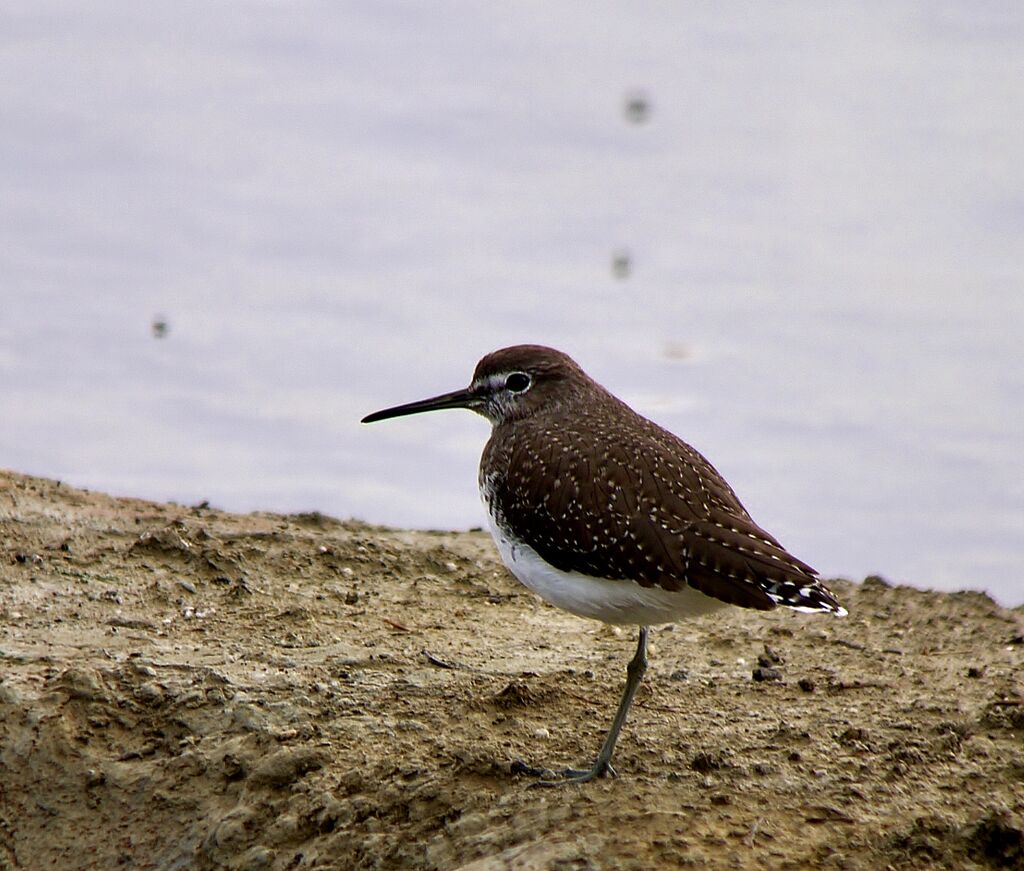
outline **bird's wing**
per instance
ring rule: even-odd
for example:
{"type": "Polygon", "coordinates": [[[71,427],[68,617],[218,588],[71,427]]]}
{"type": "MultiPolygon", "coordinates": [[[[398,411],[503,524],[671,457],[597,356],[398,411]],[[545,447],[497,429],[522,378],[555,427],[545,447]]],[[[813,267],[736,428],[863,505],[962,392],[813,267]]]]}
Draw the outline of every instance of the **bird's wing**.
{"type": "Polygon", "coordinates": [[[831,610],[832,596],[816,582],[814,569],[789,554],[775,539],[753,522],[727,483],[699,453],[659,427],[641,451],[636,440],[614,432],[597,432],[584,421],[582,426],[560,428],[556,435],[503,438],[502,473],[492,482],[492,507],[515,537],[530,543],[542,558],[560,570],[678,590],[688,585],[719,600],[744,607],[766,610],[784,604],[831,610]],[[807,599],[813,590],[821,590],[813,602],[807,599]]]}

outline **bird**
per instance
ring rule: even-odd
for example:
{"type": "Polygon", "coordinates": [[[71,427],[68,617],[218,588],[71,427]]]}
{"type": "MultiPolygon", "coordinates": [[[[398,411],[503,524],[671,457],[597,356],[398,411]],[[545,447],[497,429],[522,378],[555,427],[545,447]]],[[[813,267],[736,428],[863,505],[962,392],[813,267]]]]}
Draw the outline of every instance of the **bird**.
{"type": "Polygon", "coordinates": [[[503,563],[520,582],[550,604],[584,618],[639,627],[636,651],[626,670],[626,683],[615,715],[594,763],[585,769],[567,768],[554,778],[549,771],[520,764],[518,770],[544,776],[537,785],[581,783],[616,773],[610,762],[620,733],[646,670],[648,627],[711,613],[730,606],[766,611],[779,607],[844,616],[848,613],[809,565],[789,553],[774,537],[757,525],[723,477],[700,452],[675,435],[642,416],[595,381],[569,355],[548,346],[525,344],[495,350],[480,359],[467,388],[374,412],[361,419],[365,423],[442,409],[470,409],[486,418],[493,427],[480,460],[478,483],[494,541],[503,563]]]}

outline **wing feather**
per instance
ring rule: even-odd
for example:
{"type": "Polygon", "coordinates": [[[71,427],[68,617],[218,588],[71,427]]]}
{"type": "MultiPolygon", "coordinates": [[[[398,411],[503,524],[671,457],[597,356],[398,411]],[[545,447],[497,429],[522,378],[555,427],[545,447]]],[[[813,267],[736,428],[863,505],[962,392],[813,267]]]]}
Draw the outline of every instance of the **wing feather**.
{"type": "Polygon", "coordinates": [[[646,419],[636,417],[632,431],[581,414],[559,427],[557,434],[538,431],[530,421],[519,421],[514,428],[491,437],[482,466],[496,471],[490,485],[492,508],[516,538],[529,542],[542,558],[561,570],[679,590],[688,585],[714,598],[744,607],[766,610],[796,594],[819,588],[826,604],[835,599],[816,583],[816,571],[787,552],[779,542],[755,524],[725,480],[699,452],[646,419]],[[643,440],[636,438],[636,420],[646,429],[643,440]]]}

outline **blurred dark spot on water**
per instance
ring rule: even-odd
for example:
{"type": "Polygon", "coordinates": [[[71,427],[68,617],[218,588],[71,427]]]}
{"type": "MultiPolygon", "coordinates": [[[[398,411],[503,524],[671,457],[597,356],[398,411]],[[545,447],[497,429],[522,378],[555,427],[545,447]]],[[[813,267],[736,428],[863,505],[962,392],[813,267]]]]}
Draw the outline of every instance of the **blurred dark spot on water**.
{"type": "Polygon", "coordinates": [[[693,354],[693,348],[681,342],[673,341],[669,341],[664,344],[662,348],[662,355],[669,360],[680,361],[692,358],[693,354]]]}
{"type": "Polygon", "coordinates": [[[611,268],[614,277],[620,279],[625,279],[630,275],[632,267],[632,258],[629,250],[621,250],[614,252],[612,257],[611,268]]]}
{"type": "Polygon", "coordinates": [[[162,316],[156,316],[151,323],[151,331],[154,338],[161,339],[166,337],[169,331],[169,325],[166,319],[162,316]]]}
{"type": "Polygon", "coordinates": [[[624,106],[624,112],[627,120],[632,123],[637,124],[641,124],[648,120],[651,109],[649,98],[642,92],[637,91],[627,94],[624,106]]]}

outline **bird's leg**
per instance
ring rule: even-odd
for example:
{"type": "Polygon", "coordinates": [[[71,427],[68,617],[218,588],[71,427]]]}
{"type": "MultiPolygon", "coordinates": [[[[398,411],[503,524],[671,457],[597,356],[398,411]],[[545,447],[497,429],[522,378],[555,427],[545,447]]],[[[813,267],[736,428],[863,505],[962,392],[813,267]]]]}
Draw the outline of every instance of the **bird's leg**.
{"type": "Polygon", "coordinates": [[[627,667],[627,681],[615,717],[593,766],[587,770],[567,769],[561,772],[563,780],[540,780],[531,785],[538,787],[545,787],[576,783],[584,783],[607,774],[616,775],[611,760],[616,743],[635,695],[646,671],[647,665],[646,645],[648,632],[648,627],[641,625],[636,652],[627,667]]]}

